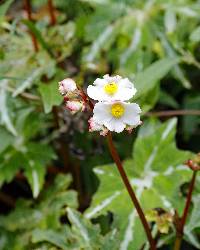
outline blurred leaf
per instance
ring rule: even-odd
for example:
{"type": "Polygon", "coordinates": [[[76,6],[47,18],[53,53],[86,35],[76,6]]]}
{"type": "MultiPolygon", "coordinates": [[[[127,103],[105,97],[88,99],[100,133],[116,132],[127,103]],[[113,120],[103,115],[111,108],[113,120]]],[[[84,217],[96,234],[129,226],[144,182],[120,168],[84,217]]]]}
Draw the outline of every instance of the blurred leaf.
{"type": "Polygon", "coordinates": [[[1,3],[0,10],[0,25],[2,21],[3,21],[4,17],[6,14],[6,13],[8,10],[10,6],[14,0],[6,0],[2,5],[1,3]]]}
{"type": "Polygon", "coordinates": [[[5,89],[5,88],[8,83],[8,81],[6,80],[1,80],[0,83],[0,124],[6,125],[5,126],[9,132],[10,132],[15,136],[17,136],[17,132],[14,126],[10,116],[11,115],[8,109],[7,102],[7,93],[5,89]]]}
{"type": "Polygon", "coordinates": [[[39,78],[40,74],[41,76],[42,68],[36,68],[38,69],[34,69],[25,81],[24,81],[17,87],[15,91],[14,91],[12,96],[15,97],[23,92],[25,89],[30,88],[33,83],[33,81],[34,81],[39,78]]]}
{"type": "Polygon", "coordinates": [[[200,40],[200,27],[198,27],[191,33],[190,38],[190,40],[194,42],[199,42],[200,40]]]}
{"type": "Polygon", "coordinates": [[[16,205],[16,209],[9,214],[1,217],[0,224],[0,228],[4,228],[4,230],[10,231],[16,233],[15,237],[21,236],[25,232],[29,231],[30,235],[35,228],[41,229],[45,229],[50,227],[53,229],[59,229],[61,226],[59,219],[63,212],[62,209],[65,206],[72,206],[73,208],[77,208],[77,196],[74,191],[66,190],[72,180],[69,175],[66,176],[62,175],[58,175],[55,180],[54,184],[47,190],[43,190],[41,194],[42,200],[39,200],[36,204],[31,201],[19,200],[16,205]],[[66,200],[62,199],[64,193],[65,195],[65,199],[66,200]],[[70,195],[66,195],[66,194],[70,193],[70,195]]]}
{"type": "Polygon", "coordinates": [[[156,85],[156,86],[145,94],[140,97],[140,98],[136,100],[137,102],[140,106],[143,114],[145,113],[154,107],[158,99],[159,95],[159,85],[156,85]]]}
{"type": "Polygon", "coordinates": [[[176,14],[172,9],[168,9],[165,13],[164,19],[166,31],[167,33],[171,33],[175,31],[177,21],[176,18],[176,14]]]}
{"type": "Polygon", "coordinates": [[[27,20],[23,20],[23,22],[30,30],[35,36],[38,42],[40,43],[44,50],[45,50],[53,57],[55,56],[53,55],[49,46],[43,38],[42,34],[41,33],[34,24],[35,23],[30,22],[32,21],[27,20]]]}
{"type": "MultiPolygon", "coordinates": [[[[182,84],[185,88],[191,88],[191,85],[187,78],[185,76],[183,71],[179,65],[174,65],[173,69],[172,73],[173,72],[175,76],[182,84]]],[[[159,36],[164,47],[168,55],[171,59],[171,60],[178,55],[172,47],[171,45],[168,41],[164,34],[160,32],[158,32],[158,36],[159,36]]]]}
{"type": "Polygon", "coordinates": [[[4,128],[0,126],[0,139],[1,137],[0,144],[0,153],[4,151],[8,146],[12,144],[13,140],[13,138],[11,134],[7,132],[4,128]]]}
{"type": "Polygon", "coordinates": [[[44,107],[45,114],[51,112],[53,106],[56,105],[60,105],[62,101],[63,98],[60,95],[58,91],[58,83],[56,82],[49,82],[49,83],[45,85],[46,84],[40,84],[39,89],[40,94],[41,94],[44,107]]]}
{"type": "Polygon", "coordinates": [[[177,58],[168,58],[162,59],[157,61],[152,64],[142,72],[140,72],[136,75],[135,82],[136,87],[138,91],[136,94],[136,98],[140,97],[145,94],[150,90],[155,87],[159,80],[165,76],[171,68],[179,62],[179,58],[175,57],[177,58]]]}
{"type": "Polygon", "coordinates": [[[171,107],[176,109],[180,106],[179,105],[177,102],[171,95],[164,91],[160,91],[159,102],[160,103],[163,105],[171,107]]]}
{"type": "Polygon", "coordinates": [[[18,142],[14,142],[16,143],[15,147],[19,147],[17,152],[15,148],[10,151],[5,158],[0,158],[0,166],[1,170],[0,175],[0,186],[5,182],[9,182],[13,179],[17,172],[21,171],[23,169],[26,176],[31,187],[33,194],[34,198],[37,197],[43,185],[47,164],[53,159],[55,159],[55,155],[53,151],[50,146],[44,144],[34,143],[30,143],[26,145],[20,145],[20,138],[18,142]]]}

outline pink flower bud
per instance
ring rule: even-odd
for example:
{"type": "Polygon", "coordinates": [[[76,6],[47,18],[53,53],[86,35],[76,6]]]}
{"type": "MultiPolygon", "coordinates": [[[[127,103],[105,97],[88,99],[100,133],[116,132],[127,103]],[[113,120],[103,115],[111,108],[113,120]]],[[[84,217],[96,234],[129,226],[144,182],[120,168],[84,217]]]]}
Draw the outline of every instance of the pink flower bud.
{"type": "Polygon", "coordinates": [[[108,132],[108,128],[107,130],[103,125],[98,124],[94,119],[92,116],[88,121],[89,125],[89,132],[100,131],[100,135],[101,135],[105,136],[108,132]]]}
{"type": "Polygon", "coordinates": [[[77,88],[76,84],[74,80],[70,78],[67,78],[65,79],[60,82],[59,83],[59,92],[63,95],[68,94],[66,93],[74,92],[77,88]]]}
{"type": "Polygon", "coordinates": [[[67,101],[66,104],[66,108],[72,112],[72,114],[74,114],[78,112],[79,111],[84,111],[85,107],[84,103],[82,101],[78,101],[79,100],[75,101],[67,101]]]}

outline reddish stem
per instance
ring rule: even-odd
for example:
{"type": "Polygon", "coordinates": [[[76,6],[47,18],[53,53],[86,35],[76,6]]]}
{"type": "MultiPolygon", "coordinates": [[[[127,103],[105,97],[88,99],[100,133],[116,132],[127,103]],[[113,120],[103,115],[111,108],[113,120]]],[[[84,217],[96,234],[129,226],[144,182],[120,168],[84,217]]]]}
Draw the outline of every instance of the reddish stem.
{"type": "Polygon", "coordinates": [[[187,196],[186,202],[183,214],[180,220],[180,223],[177,228],[176,238],[174,248],[174,250],[179,250],[181,246],[182,238],[183,238],[184,228],[188,214],[191,203],[192,197],[192,195],[194,188],[197,172],[198,171],[193,171],[192,179],[191,180],[188,193],[187,196]]]}
{"type": "Polygon", "coordinates": [[[94,107],[94,104],[92,102],[81,88],[79,88],[80,94],[81,97],[85,104],[86,102],[89,106],[91,110],[92,111],[94,107]]]}
{"type": "Polygon", "coordinates": [[[150,249],[152,250],[156,250],[156,248],[154,240],[152,236],[150,228],[148,223],[143,212],[143,211],[131,186],[127,176],[122,165],[120,158],[114,145],[113,142],[111,133],[109,132],[107,136],[108,140],[108,144],[111,155],[117,166],[119,172],[126,188],[136,209],[137,211],[144,228],[145,231],[150,245],[150,249]]]}
{"type": "MultiPolygon", "coordinates": [[[[31,21],[33,20],[32,17],[31,3],[30,0],[24,0],[24,8],[26,12],[28,20],[31,21]]],[[[30,33],[29,31],[32,41],[32,42],[35,52],[38,52],[39,48],[38,45],[37,40],[34,34],[30,31],[30,33]]]]}
{"type": "Polygon", "coordinates": [[[48,0],[48,5],[50,17],[51,23],[52,26],[56,24],[56,20],[55,11],[53,4],[53,1],[52,0],[48,0]]]}
{"type": "Polygon", "coordinates": [[[152,116],[161,117],[173,116],[188,115],[200,115],[200,110],[167,110],[163,111],[156,111],[148,112],[144,115],[150,117],[152,116]]]}

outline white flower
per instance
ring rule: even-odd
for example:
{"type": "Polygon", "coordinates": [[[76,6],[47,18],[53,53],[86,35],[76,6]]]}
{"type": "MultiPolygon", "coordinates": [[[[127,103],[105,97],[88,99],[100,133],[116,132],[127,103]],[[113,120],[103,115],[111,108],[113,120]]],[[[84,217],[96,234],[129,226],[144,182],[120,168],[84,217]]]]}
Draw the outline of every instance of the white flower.
{"type": "Polygon", "coordinates": [[[100,102],[96,104],[95,105],[93,112],[93,119],[99,124],[105,126],[108,130],[113,131],[118,133],[122,132],[125,128],[130,126],[134,128],[141,124],[140,116],[141,110],[138,104],[134,103],[118,102],[100,102]]]}
{"type": "Polygon", "coordinates": [[[66,104],[66,108],[72,112],[72,114],[74,114],[78,112],[79,111],[84,111],[85,107],[84,103],[82,101],[76,100],[74,101],[67,101],[66,104]]]}
{"type": "Polygon", "coordinates": [[[59,92],[63,95],[67,94],[68,93],[74,92],[77,88],[76,84],[74,80],[70,78],[67,78],[65,79],[60,82],[59,83],[59,92]]]}
{"type": "Polygon", "coordinates": [[[95,100],[102,101],[124,101],[128,100],[133,97],[133,96],[136,92],[136,89],[135,89],[133,84],[130,82],[128,78],[123,78],[117,75],[117,76],[110,77],[109,75],[105,75],[104,77],[103,75],[103,79],[97,78],[94,82],[94,87],[93,85],[89,85],[87,89],[87,93],[89,97],[95,100]]]}

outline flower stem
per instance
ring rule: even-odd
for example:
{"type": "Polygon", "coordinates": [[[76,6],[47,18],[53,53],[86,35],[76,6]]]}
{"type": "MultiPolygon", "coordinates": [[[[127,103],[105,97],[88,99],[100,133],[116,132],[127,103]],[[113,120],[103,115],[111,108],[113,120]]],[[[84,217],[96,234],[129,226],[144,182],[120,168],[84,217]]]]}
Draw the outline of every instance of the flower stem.
{"type": "Polygon", "coordinates": [[[181,243],[183,238],[184,228],[186,221],[189,210],[190,204],[191,204],[192,196],[192,195],[194,188],[197,172],[198,171],[193,171],[192,179],[191,180],[189,190],[187,196],[186,202],[183,214],[180,220],[180,225],[175,229],[177,230],[176,234],[176,238],[174,246],[174,250],[179,250],[181,246],[181,243]]]}
{"type": "Polygon", "coordinates": [[[120,158],[114,145],[113,142],[111,133],[109,132],[107,136],[109,149],[113,159],[115,162],[117,166],[119,172],[126,188],[136,209],[137,211],[144,228],[145,231],[150,245],[150,249],[152,250],[156,250],[156,247],[154,239],[153,239],[149,225],[146,219],[143,211],[131,186],[127,176],[122,165],[120,158]]]}
{"type": "Polygon", "coordinates": [[[171,110],[157,111],[147,112],[145,115],[145,116],[150,117],[154,116],[157,117],[162,117],[173,116],[188,115],[192,115],[196,116],[195,115],[199,116],[200,114],[200,110],[195,110],[191,109],[193,110],[171,110]]]}
{"type": "Polygon", "coordinates": [[[48,0],[48,5],[50,18],[51,24],[52,26],[56,24],[56,20],[55,11],[53,4],[53,1],[52,0],[48,0]]]}

